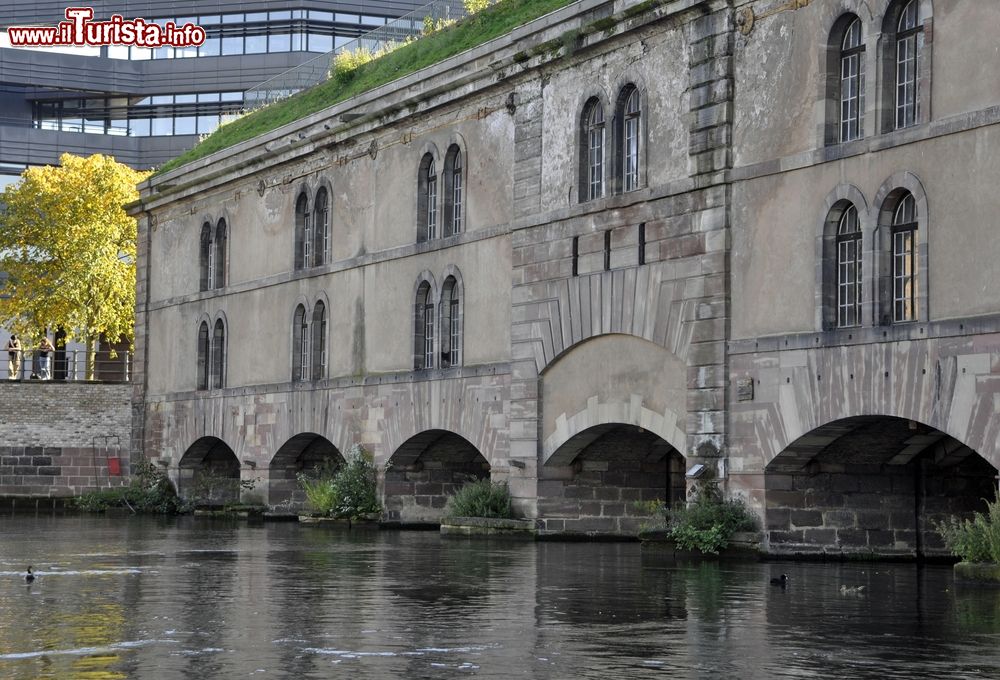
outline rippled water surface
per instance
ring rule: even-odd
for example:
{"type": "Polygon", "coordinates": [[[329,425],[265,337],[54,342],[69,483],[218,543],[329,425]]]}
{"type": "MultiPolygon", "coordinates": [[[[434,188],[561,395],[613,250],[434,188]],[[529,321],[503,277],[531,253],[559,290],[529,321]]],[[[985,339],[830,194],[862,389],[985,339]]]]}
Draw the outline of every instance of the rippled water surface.
{"type": "Polygon", "coordinates": [[[444,539],[434,533],[346,532],[294,524],[248,525],[186,518],[179,520],[4,516],[0,520],[0,678],[422,678],[489,677],[566,678],[659,677],[684,678],[1000,678],[1000,591],[956,588],[949,568],[889,564],[673,563],[633,544],[507,543],[444,539]],[[786,590],[770,585],[769,579],[784,571],[791,578],[786,590]],[[31,586],[21,576],[28,563],[40,574],[31,586]],[[840,586],[867,586],[863,595],[840,594],[840,586]]]}

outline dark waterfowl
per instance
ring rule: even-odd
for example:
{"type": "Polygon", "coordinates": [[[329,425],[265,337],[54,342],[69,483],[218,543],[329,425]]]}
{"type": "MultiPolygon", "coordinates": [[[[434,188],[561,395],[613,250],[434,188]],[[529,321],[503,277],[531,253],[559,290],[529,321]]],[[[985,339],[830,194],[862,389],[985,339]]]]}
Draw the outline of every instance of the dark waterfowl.
{"type": "Polygon", "coordinates": [[[788,576],[785,574],[781,574],[780,577],[770,579],[770,584],[772,585],[784,587],[787,585],[788,580],[788,576]]]}
{"type": "Polygon", "coordinates": [[[32,567],[30,564],[27,568],[27,572],[24,578],[27,583],[31,583],[35,580],[35,576],[32,572],[32,567]]]}

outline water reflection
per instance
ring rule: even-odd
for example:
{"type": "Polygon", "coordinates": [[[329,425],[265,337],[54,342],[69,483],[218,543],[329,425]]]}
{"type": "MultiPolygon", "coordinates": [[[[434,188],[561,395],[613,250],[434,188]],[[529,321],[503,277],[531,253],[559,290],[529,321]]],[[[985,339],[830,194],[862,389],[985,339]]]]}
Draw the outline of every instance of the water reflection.
{"type": "Polygon", "coordinates": [[[525,677],[529,678],[700,677],[787,678],[842,676],[852,678],[1000,678],[1000,591],[956,588],[948,568],[853,563],[841,564],[678,562],[634,544],[515,543],[444,540],[431,533],[345,532],[286,524],[254,526],[193,518],[176,520],[6,517],[0,551],[0,678],[236,677],[325,678],[525,677]],[[42,574],[30,587],[21,578],[28,562],[42,574]],[[782,571],[791,577],[784,590],[768,583],[782,571]]]}

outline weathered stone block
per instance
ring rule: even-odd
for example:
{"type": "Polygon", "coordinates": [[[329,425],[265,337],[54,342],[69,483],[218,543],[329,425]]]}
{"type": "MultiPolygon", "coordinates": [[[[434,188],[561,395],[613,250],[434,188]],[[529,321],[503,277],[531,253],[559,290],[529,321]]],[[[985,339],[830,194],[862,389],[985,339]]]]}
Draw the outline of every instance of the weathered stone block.
{"type": "Polygon", "coordinates": [[[823,512],[816,510],[797,510],[791,511],[790,518],[791,525],[796,528],[819,527],[823,526],[823,512]]]}

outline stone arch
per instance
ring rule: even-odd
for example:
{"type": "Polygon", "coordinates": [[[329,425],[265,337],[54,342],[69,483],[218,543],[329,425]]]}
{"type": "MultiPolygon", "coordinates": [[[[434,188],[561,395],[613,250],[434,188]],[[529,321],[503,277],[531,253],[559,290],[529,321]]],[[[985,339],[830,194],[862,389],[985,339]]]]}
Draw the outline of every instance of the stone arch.
{"type": "Polygon", "coordinates": [[[567,464],[572,458],[561,460],[557,453],[568,455],[565,444],[591,428],[607,423],[629,425],[651,431],[680,451],[686,451],[685,419],[687,412],[687,363],[660,346],[638,337],[619,334],[608,334],[591,338],[568,349],[547,366],[541,376],[541,403],[542,463],[556,465],[567,464]]]}
{"type": "Polygon", "coordinates": [[[471,481],[490,478],[491,467],[489,462],[476,446],[466,438],[450,430],[430,429],[413,435],[396,448],[387,462],[383,490],[386,517],[389,521],[431,523],[440,521],[449,497],[465,484],[471,481]]]}
{"type": "Polygon", "coordinates": [[[645,501],[658,501],[671,505],[685,501],[685,460],[679,449],[651,430],[633,423],[610,421],[584,428],[565,440],[547,459],[539,470],[538,497],[538,514],[546,532],[624,535],[635,535],[648,514],[639,504],[645,501]]]}
{"type": "Polygon", "coordinates": [[[208,506],[218,506],[238,501],[240,496],[240,464],[232,448],[222,439],[212,436],[203,436],[191,444],[185,451],[178,463],[178,494],[184,499],[197,505],[208,506]]]}
{"type": "Polygon", "coordinates": [[[307,503],[305,496],[298,483],[298,474],[315,475],[325,468],[324,472],[333,472],[344,463],[344,459],[337,447],[324,436],[311,432],[296,434],[288,440],[276,451],[269,464],[269,479],[268,502],[272,507],[279,506],[292,510],[304,509],[307,503]]]}
{"type": "Polygon", "coordinates": [[[966,516],[983,508],[983,499],[995,498],[996,467],[959,439],[921,422],[892,416],[862,415],[826,422],[794,440],[765,467],[765,510],[770,550],[775,553],[855,553],[918,557],[942,556],[946,553],[934,525],[952,515],[966,516]]]}
{"type": "Polygon", "coordinates": [[[874,297],[871,274],[872,270],[873,236],[875,224],[867,201],[860,189],[851,184],[840,184],[824,198],[822,213],[817,220],[814,255],[816,264],[815,273],[816,329],[822,331],[836,327],[836,236],[841,216],[848,205],[856,207],[862,233],[862,244],[863,256],[862,269],[865,279],[862,284],[863,301],[861,319],[872,319],[871,304],[874,297]]]}
{"type": "Polygon", "coordinates": [[[907,193],[914,197],[917,215],[917,291],[916,300],[917,322],[929,322],[929,246],[930,215],[928,198],[920,179],[911,172],[903,171],[896,173],[883,183],[875,197],[872,208],[875,224],[873,271],[877,285],[874,317],[879,325],[890,325],[892,317],[891,303],[892,299],[892,225],[894,213],[900,199],[907,193]]]}

